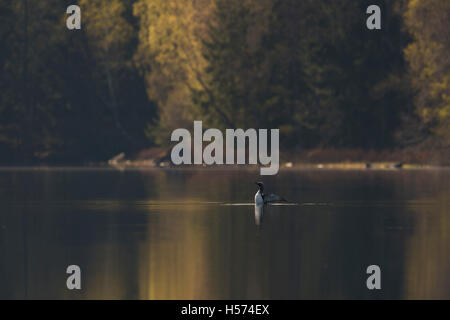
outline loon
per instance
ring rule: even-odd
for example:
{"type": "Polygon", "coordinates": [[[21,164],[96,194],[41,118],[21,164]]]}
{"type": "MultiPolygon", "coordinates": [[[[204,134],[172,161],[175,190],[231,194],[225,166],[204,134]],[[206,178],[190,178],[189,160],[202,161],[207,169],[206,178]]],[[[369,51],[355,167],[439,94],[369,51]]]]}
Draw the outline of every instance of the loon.
{"type": "Polygon", "coordinates": [[[258,185],[259,189],[255,195],[255,205],[259,205],[257,206],[263,205],[269,203],[283,202],[287,202],[287,200],[280,196],[273,194],[266,195],[262,192],[264,192],[264,184],[261,182],[255,182],[256,185],[258,185]]]}

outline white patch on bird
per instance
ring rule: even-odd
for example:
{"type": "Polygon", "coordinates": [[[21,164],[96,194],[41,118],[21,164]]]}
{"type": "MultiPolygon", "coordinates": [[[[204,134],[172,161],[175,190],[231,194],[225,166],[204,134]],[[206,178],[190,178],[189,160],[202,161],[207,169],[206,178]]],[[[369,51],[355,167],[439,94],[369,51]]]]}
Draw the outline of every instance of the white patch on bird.
{"type": "Polygon", "coordinates": [[[260,190],[259,189],[255,195],[255,204],[258,205],[263,205],[264,203],[264,201],[260,190]]]}

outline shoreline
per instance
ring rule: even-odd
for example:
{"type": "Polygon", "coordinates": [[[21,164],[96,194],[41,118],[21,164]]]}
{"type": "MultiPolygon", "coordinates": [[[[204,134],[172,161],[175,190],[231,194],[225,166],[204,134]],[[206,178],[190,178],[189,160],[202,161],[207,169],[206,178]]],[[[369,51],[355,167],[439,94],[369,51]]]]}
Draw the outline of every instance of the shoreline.
{"type": "MultiPolygon", "coordinates": [[[[391,150],[336,149],[332,148],[318,148],[296,152],[291,150],[280,154],[279,165],[280,169],[288,168],[343,169],[396,169],[441,168],[450,167],[450,148],[423,149],[417,148],[410,148],[391,150]]],[[[260,165],[251,165],[247,164],[241,165],[184,165],[176,166],[171,163],[170,153],[172,149],[166,148],[150,148],[141,151],[135,155],[129,158],[122,152],[108,161],[107,165],[118,167],[138,167],[181,168],[194,166],[211,167],[243,167],[260,168],[260,165]]]]}
{"type": "MultiPolygon", "coordinates": [[[[0,171],[57,171],[61,170],[78,171],[134,171],[147,170],[170,171],[197,171],[201,170],[214,171],[258,171],[263,166],[255,165],[190,165],[168,166],[143,165],[132,162],[112,164],[81,165],[77,166],[71,165],[54,165],[0,166],[0,171]]],[[[289,163],[283,163],[280,165],[279,172],[283,172],[307,170],[334,171],[392,171],[425,170],[449,170],[450,166],[442,165],[431,165],[413,164],[403,163],[400,167],[398,163],[388,162],[372,163],[368,167],[366,163],[358,162],[347,162],[343,163],[300,163],[296,165],[292,165],[289,163]]]]}
{"type": "MultiPolygon", "coordinates": [[[[367,170],[434,169],[450,168],[450,148],[445,148],[426,150],[421,150],[416,148],[392,150],[381,150],[377,151],[357,149],[314,149],[297,152],[289,151],[281,153],[279,161],[279,170],[327,169],[338,170],[367,170]]],[[[35,170],[44,169],[100,170],[148,169],[185,170],[197,170],[201,169],[216,170],[254,170],[261,169],[262,165],[245,164],[239,165],[235,164],[213,165],[200,164],[182,165],[171,164],[170,153],[172,149],[157,147],[142,150],[135,154],[128,156],[123,152],[106,161],[77,163],[78,162],[50,162],[7,165],[0,165],[0,170],[35,170]]]]}

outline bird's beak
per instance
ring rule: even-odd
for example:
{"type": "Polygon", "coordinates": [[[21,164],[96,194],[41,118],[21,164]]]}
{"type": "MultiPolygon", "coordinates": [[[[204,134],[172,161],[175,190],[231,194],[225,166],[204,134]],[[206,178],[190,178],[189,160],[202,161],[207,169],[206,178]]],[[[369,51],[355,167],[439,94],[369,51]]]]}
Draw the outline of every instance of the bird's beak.
{"type": "Polygon", "coordinates": [[[259,184],[257,182],[253,182],[257,185],[259,184]]]}

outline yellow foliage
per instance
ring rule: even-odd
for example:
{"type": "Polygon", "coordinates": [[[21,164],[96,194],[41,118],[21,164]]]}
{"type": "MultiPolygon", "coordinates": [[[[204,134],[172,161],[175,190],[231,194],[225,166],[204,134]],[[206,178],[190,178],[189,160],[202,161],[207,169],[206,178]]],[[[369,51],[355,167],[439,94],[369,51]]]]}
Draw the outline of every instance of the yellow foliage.
{"type": "Polygon", "coordinates": [[[449,143],[450,132],[449,123],[450,115],[449,108],[450,86],[450,61],[449,57],[450,47],[450,1],[422,0],[409,0],[408,9],[405,14],[405,22],[413,38],[413,42],[405,49],[405,55],[411,68],[413,84],[418,91],[416,99],[416,105],[419,114],[425,123],[437,123],[436,127],[429,128],[443,138],[444,142],[449,143]]]}
{"type": "Polygon", "coordinates": [[[147,70],[146,75],[149,96],[159,104],[160,124],[168,130],[181,126],[185,122],[192,121],[195,116],[190,101],[190,89],[202,89],[201,79],[206,63],[202,55],[202,42],[207,30],[207,23],[214,1],[204,0],[190,1],[166,0],[140,0],[134,4],[134,13],[140,20],[139,45],[135,58],[136,62],[142,69],[147,70]]]}
{"type": "Polygon", "coordinates": [[[133,31],[131,27],[123,16],[125,9],[124,4],[119,0],[80,0],[79,3],[82,13],[82,22],[90,41],[90,45],[96,49],[95,51],[98,59],[102,61],[108,60],[110,62],[121,59],[123,53],[121,49],[125,47],[129,42],[133,31]]]}

